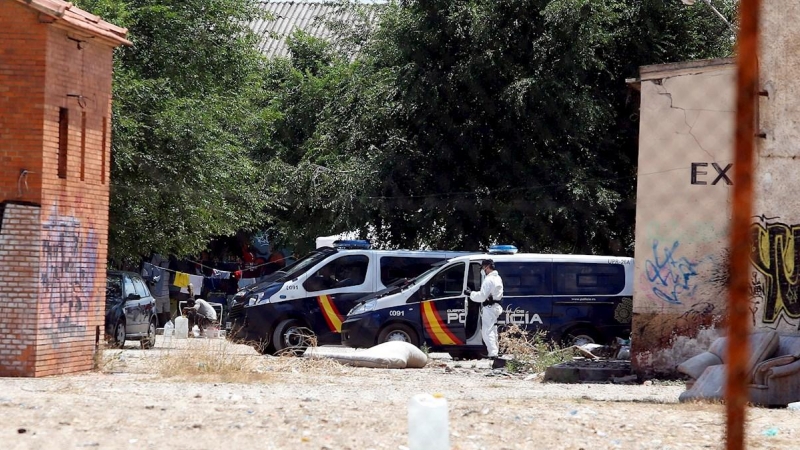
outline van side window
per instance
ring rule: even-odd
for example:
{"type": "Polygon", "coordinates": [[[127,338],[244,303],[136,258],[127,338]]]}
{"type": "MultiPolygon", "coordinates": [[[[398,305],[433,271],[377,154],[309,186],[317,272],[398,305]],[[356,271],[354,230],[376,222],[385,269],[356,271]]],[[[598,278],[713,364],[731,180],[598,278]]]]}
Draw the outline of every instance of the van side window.
{"type": "Polygon", "coordinates": [[[435,298],[452,297],[462,295],[464,282],[465,263],[459,263],[442,271],[431,279],[430,284],[430,292],[431,298],[435,298]]]}
{"type": "Polygon", "coordinates": [[[554,263],[556,285],[554,294],[559,295],[612,295],[621,292],[625,285],[625,274],[623,265],[609,264],[567,263],[554,263]]]}
{"type": "Polygon", "coordinates": [[[380,258],[380,280],[383,285],[387,286],[399,279],[405,278],[409,279],[417,276],[430,269],[432,265],[443,260],[443,258],[423,258],[399,256],[384,256],[380,258]]]}
{"type": "Polygon", "coordinates": [[[504,296],[521,296],[544,295],[551,295],[552,291],[551,274],[551,262],[506,262],[504,263],[497,263],[496,268],[503,281],[504,291],[504,296]]]}
{"type": "Polygon", "coordinates": [[[482,283],[482,270],[480,262],[472,262],[470,265],[467,284],[467,287],[472,290],[480,290],[482,283]]]}
{"type": "Polygon", "coordinates": [[[304,287],[308,292],[312,292],[351,286],[357,286],[363,284],[366,278],[369,259],[366,255],[348,255],[336,259],[326,264],[304,282],[304,287]]]}

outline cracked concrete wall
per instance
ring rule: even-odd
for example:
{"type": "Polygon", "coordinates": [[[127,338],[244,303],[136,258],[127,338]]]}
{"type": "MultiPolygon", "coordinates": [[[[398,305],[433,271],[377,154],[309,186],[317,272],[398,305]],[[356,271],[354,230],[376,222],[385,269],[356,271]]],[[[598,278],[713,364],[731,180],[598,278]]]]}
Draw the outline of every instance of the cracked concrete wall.
{"type": "Polygon", "coordinates": [[[767,92],[759,101],[759,129],[766,137],[756,139],[757,145],[754,216],[752,227],[754,246],[751,259],[753,269],[751,279],[751,309],[754,313],[753,322],[754,327],[796,332],[800,327],[800,303],[798,299],[798,286],[800,282],[800,238],[800,183],[798,179],[800,164],[800,73],[800,30],[789,18],[800,17],[800,3],[777,0],[765,0],[762,4],[761,21],[760,90],[767,92]]]}
{"type": "Polygon", "coordinates": [[[675,374],[675,365],[705,349],[717,337],[724,318],[726,301],[728,229],[730,217],[732,176],[735,67],[731,60],[709,60],[685,63],[642,67],[641,72],[641,96],[635,255],[635,279],[632,332],[632,364],[636,372],[646,376],[675,374]]]}

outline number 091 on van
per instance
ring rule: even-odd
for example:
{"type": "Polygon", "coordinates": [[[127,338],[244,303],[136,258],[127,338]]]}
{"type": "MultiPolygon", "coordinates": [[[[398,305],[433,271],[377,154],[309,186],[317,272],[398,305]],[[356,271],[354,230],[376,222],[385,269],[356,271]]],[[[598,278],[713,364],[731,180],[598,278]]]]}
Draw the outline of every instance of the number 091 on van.
{"type": "Polygon", "coordinates": [[[497,321],[501,329],[513,324],[528,332],[544,331],[551,340],[566,343],[608,343],[617,337],[629,338],[631,329],[633,274],[633,259],[623,257],[529,254],[497,255],[480,254],[455,258],[392,290],[364,297],[348,314],[341,328],[342,343],[349,347],[363,348],[394,340],[402,340],[418,346],[425,345],[436,351],[445,351],[456,357],[481,357],[486,351],[481,335],[481,304],[470,301],[464,290],[479,290],[484,276],[480,263],[487,257],[492,258],[504,285],[503,312],[497,321]]]}

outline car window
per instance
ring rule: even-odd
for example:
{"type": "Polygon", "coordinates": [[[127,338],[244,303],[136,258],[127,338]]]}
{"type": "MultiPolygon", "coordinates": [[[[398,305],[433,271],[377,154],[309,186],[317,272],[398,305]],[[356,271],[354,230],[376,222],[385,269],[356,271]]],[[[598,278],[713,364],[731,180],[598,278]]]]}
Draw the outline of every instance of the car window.
{"type": "Polygon", "coordinates": [[[124,291],[123,293],[125,298],[132,294],[135,294],[136,292],[134,285],[130,277],[128,276],[124,276],[124,291]]]}
{"type": "Polygon", "coordinates": [[[458,296],[463,292],[465,265],[464,263],[458,263],[444,270],[432,278],[429,285],[431,298],[438,298],[458,296]]]}
{"type": "Polygon", "coordinates": [[[134,277],[133,280],[136,293],[142,298],[149,297],[150,293],[143,280],[138,277],[134,277]]]}
{"type": "Polygon", "coordinates": [[[322,267],[304,282],[305,289],[310,292],[360,285],[365,282],[369,259],[366,255],[348,255],[337,258],[322,267]]]}
{"type": "Polygon", "coordinates": [[[122,276],[116,274],[111,275],[107,275],[106,296],[106,300],[117,300],[122,298],[123,289],[122,282],[122,276]]]}

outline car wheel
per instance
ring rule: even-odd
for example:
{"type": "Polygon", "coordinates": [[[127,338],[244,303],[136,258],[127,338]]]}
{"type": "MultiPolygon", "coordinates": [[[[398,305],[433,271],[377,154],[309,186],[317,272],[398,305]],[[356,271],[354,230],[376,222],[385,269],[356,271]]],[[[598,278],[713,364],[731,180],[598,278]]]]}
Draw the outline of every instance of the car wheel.
{"type": "Polygon", "coordinates": [[[311,330],[302,326],[298,320],[292,319],[286,319],[278,324],[274,331],[272,338],[272,345],[275,350],[275,354],[285,354],[300,355],[309,347],[314,336],[311,330]]]}
{"type": "Polygon", "coordinates": [[[154,347],[156,339],[156,319],[152,318],[148,326],[147,335],[140,341],[141,349],[150,349],[154,347]]]}
{"type": "Polygon", "coordinates": [[[114,328],[114,333],[111,340],[111,346],[114,348],[121,348],[124,346],[126,334],[126,326],[124,321],[121,320],[117,322],[114,328]]]}
{"type": "Polygon", "coordinates": [[[394,323],[388,325],[382,329],[378,337],[378,344],[393,341],[399,341],[411,343],[413,345],[419,347],[419,339],[416,332],[409,326],[401,323],[394,323]]]}
{"type": "Polygon", "coordinates": [[[597,333],[592,330],[588,328],[579,328],[570,331],[566,335],[567,337],[566,342],[570,345],[575,345],[579,346],[587,344],[597,343],[598,341],[597,333]]]}

